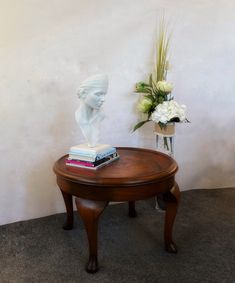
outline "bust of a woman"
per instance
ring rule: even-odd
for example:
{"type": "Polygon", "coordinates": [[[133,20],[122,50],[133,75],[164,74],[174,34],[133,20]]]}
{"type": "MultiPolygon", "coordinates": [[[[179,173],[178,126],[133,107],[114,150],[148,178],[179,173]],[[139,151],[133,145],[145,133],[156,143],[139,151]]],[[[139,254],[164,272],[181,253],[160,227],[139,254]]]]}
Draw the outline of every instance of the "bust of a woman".
{"type": "Polygon", "coordinates": [[[78,96],[80,100],[80,104],[78,108],[75,113],[76,120],[79,125],[89,147],[94,147],[98,145],[99,137],[99,128],[101,120],[103,120],[104,116],[100,108],[104,101],[105,96],[107,92],[108,86],[108,78],[105,74],[100,74],[87,78],[80,86],[78,92],[78,96]]]}

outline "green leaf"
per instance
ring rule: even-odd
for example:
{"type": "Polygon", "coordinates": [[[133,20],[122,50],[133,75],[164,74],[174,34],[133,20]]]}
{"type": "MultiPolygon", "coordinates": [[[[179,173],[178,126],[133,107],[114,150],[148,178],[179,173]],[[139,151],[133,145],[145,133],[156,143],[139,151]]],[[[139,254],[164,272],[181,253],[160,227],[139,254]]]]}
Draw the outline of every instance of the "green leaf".
{"type": "Polygon", "coordinates": [[[146,92],[144,93],[150,93],[148,94],[152,95],[152,88],[150,87],[146,87],[146,92]]]}
{"type": "Polygon", "coordinates": [[[132,132],[134,132],[135,131],[146,123],[150,121],[148,118],[147,120],[139,122],[140,123],[136,124],[132,132]]]}
{"type": "Polygon", "coordinates": [[[137,88],[135,92],[138,93],[150,93],[150,90],[147,88],[141,88],[143,89],[138,89],[137,91],[137,88]]]}
{"type": "Polygon", "coordinates": [[[151,99],[154,104],[154,102],[155,100],[152,94],[147,94],[149,95],[144,95],[144,97],[151,99]]]}
{"type": "Polygon", "coordinates": [[[153,83],[152,74],[150,74],[149,79],[149,84],[151,88],[152,86],[152,81],[153,83]]]}
{"type": "Polygon", "coordinates": [[[151,110],[148,114],[148,121],[150,121],[150,118],[154,109],[155,108],[152,108],[152,112],[151,110]]]}

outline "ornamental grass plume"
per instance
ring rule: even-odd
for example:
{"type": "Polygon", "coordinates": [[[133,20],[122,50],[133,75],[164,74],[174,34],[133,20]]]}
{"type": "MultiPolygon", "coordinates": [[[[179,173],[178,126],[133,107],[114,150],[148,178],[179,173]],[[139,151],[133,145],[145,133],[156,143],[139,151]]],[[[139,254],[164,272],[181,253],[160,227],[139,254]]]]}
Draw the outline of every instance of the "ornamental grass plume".
{"type": "MultiPolygon", "coordinates": [[[[172,117],[172,115],[167,114],[163,117],[158,119],[155,118],[162,116],[158,109],[162,109],[161,105],[165,102],[169,102],[174,99],[171,94],[173,87],[172,83],[167,81],[167,74],[169,67],[169,61],[168,57],[170,38],[165,21],[163,16],[160,22],[156,44],[156,60],[153,74],[152,72],[149,76],[148,82],[141,81],[136,84],[135,91],[144,95],[138,104],[137,107],[140,112],[146,114],[147,118],[140,122],[135,125],[133,131],[135,131],[146,123],[150,121],[159,122],[160,127],[164,127],[168,122],[178,122],[183,121],[182,117],[185,117],[185,113],[186,108],[185,106],[181,107],[181,106],[175,103],[169,103],[169,107],[162,106],[167,112],[174,105],[180,115],[172,117]]],[[[186,117],[184,121],[188,121],[186,117]]]]}

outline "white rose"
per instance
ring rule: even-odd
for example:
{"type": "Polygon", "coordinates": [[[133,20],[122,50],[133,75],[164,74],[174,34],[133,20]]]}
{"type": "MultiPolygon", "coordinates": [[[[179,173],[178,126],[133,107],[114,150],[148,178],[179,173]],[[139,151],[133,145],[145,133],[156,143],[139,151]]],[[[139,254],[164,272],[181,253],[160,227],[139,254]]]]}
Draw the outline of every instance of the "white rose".
{"type": "Polygon", "coordinates": [[[137,107],[140,112],[147,113],[150,109],[152,105],[152,100],[149,98],[146,97],[142,99],[137,106],[137,107]]]}
{"type": "Polygon", "coordinates": [[[160,91],[168,93],[172,92],[173,88],[173,85],[170,83],[166,81],[158,81],[156,85],[156,88],[160,91]]]}

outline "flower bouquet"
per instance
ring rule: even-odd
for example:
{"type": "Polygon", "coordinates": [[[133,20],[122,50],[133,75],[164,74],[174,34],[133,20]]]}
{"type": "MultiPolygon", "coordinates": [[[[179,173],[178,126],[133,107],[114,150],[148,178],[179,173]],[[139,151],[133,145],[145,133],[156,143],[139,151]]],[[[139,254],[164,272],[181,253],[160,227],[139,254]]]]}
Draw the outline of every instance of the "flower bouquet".
{"type": "Polygon", "coordinates": [[[166,80],[167,74],[169,67],[168,53],[170,36],[168,36],[166,27],[164,23],[164,17],[161,22],[156,47],[156,59],[155,70],[149,77],[148,82],[137,82],[135,92],[143,94],[142,98],[138,104],[137,107],[140,112],[146,114],[146,119],[140,122],[135,125],[133,131],[135,131],[149,121],[153,121],[156,125],[155,130],[156,133],[163,137],[164,146],[167,151],[173,151],[172,146],[172,139],[168,140],[174,135],[174,130],[169,132],[170,126],[176,122],[189,122],[186,117],[186,105],[179,105],[174,99],[172,95],[173,85],[166,80]]]}

